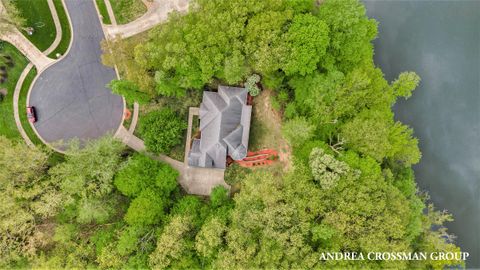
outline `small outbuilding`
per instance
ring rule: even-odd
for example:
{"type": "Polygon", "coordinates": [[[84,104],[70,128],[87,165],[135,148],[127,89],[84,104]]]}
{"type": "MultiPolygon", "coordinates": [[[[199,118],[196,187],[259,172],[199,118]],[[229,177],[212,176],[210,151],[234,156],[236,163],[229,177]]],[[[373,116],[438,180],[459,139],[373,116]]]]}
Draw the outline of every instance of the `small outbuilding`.
{"type": "Polygon", "coordinates": [[[225,169],[227,161],[227,156],[229,156],[234,160],[242,160],[247,156],[252,106],[247,104],[248,91],[244,88],[223,86],[219,86],[218,92],[204,91],[203,98],[199,111],[200,127],[200,139],[194,139],[188,157],[188,162],[190,166],[199,167],[225,169]]]}

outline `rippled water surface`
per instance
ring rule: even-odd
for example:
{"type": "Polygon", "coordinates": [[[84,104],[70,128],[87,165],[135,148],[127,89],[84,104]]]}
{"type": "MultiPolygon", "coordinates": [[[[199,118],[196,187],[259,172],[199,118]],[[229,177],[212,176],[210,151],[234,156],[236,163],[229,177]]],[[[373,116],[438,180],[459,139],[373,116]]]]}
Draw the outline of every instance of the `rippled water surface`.
{"type": "Polygon", "coordinates": [[[402,71],[409,70],[417,72],[422,79],[421,85],[410,99],[398,102],[395,108],[397,119],[413,127],[419,140],[423,157],[420,163],[415,166],[416,178],[420,188],[429,192],[432,200],[439,209],[446,209],[454,215],[455,221],[447,224],[450,232],[458,236],[457,243],[463,250],[470,253],[470,259],[467,264],[467,268],[480,268],[480,103],[480,1],[383,1],[365,0],[368,15],[379,21],[379,34],[375,44],[375,61],[383,70],[387,79],[391,81],[402,71]]]}

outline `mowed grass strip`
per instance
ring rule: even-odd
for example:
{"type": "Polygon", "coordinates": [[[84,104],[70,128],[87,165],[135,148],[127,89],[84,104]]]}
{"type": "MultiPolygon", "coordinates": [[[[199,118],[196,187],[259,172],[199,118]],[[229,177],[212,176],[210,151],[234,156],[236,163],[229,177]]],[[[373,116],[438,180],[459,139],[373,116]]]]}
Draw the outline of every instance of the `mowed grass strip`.
{"type": "Polygon", "coordinates": [[[147,11],[147,7],[143,3],[141,0],[110,0],[114,14],[118,24],[125,24],[130,22],[140,17],[147,11]]]}
{"type": "Polygon", "coordinates": [[[36,145],[41,145],[43,144],[34,131],[29,123],[26,113],[26,105],[28,92],[32,83],[34,79],[37,74],[36,68],[32,68],[26,77],[22,85],[20,94],[19,99],[19,113],[22,126],[30,140],[36,145]]]}
{"type": "Polygon", "coordinates": [[[7,71],[8,77],[5,82],[0,84],[0,89],[7,89],[7,94],[1,102],[0,100],[0,134],[8,138],[13,139],[17,139],[21,138],[20,134],[16,126],[14,118],[13,109],[13,95],[15,87],[19,77],[24,69],[28,63],[28,60],[12,45],[8,43],[4,42],[0,42],[0,55],[6,55],[11,56],[14,64],[14,67],[7,67],[7,71]]]}
{"type": "Polygon", "coordinates": [[[56,31],[52,16],[48,4],[47,0],[13,0],[14,3],[21,13],[22,17],[27,21],[25,27],[31,27],[35,30],[32,35],[28,35],[25,31],[21,31],[39,50],[43,51],[49,48],[54,41],[56,36],[56,31]]]}
{"type": "Polygon", "coordinates": [[[62,33],[62,37],[60,42],[56,49],[48,56],[55,59],[57,54],[63,55],[67,52],[71,39],[71,30],[69,20],[64,6],[62,0],[53,0],[59,19],[61,25],[62,33]]]}
{"type": "Polygon", "coordinates": [[[104,0],[95,0],[96,3],[101,16],[102,16],[102,22],[105,24],[111,24],[111,22],[110,18],[108,14],[107,8],[105,3],[104,0]]]}

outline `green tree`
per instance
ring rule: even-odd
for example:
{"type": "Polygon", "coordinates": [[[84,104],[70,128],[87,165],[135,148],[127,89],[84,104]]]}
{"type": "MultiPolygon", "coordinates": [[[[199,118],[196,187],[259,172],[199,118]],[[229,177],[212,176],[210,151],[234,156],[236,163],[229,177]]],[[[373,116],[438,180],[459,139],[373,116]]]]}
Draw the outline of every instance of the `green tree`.
{"type": "Polygon", "coordinates": [[[116,176],[114,182],[118,190],[125,195],[134,198],[131,202],[123,219],[130,225],[145,227],[144,226],[161,223],[165,215],[165,212],[170,205],[170,196],[178,189],[177,178],[179,173],[168,165],[152,159],[146,155],[137,153],[130,158],[119,171],[116,176]]]}
{"type": "Polygon", "coordinates": [[[84,224],[95,222],[99,223],[103,223],[107,222],[110,217],[114,214],[114,205],[111,205],[109,201],[94,198],[92,199],[88,198],[84,198],[79,202],[78,211],[77,222],[84,224]]]}
{"type": "Polygon", "coordinates": [[[150,112],[150,113],[140,120],[139,131],[146,144],[147,150],[157,153],[167,153],[175,146],[182,143],[183,134],[187,126],[186,121],[178,117],[174,112],[169,109],[162,109],[162,110],[150,112]]]}
{"type": "Polygon", "coordinates": [[[251,172],[251,169],[244,167],[240,166],[236,163],[233,163],[226,168],[224,175],[224,179],[226,183],[230,185],[234,185],[241,182],[245,177],[245,176],[251,172]]]}
{"type": "Polygon", "coordinates": [[[21,15],[19,11],[16,7],[12,0],[0,0],[0,35],[4,34],[13,30],[16,28],[20,29],[25,26],[26,21],[21,15]]]}
{"type": "Polygon", "coordinates": [[[204,224],[201,229],[196,236],[195,241],[195,249],[199,255],[203,257],[211,264],[215,258],[217,258],[219,252],[221,248],[225,246],[224,234],[225,234],[227,230],[227,226],[225,221],[217,217],[213,217],[204,224]]]}
{"type": "Polygon", "coordinates": [[[123,96],[127,101],[132,103],[134,102],[138,102],[139,104],[143,104],[147,103],[150,99],[148,95],[140,90],[140,89],[134,82],[126,80],[119,80],[115,79],[110,82],[107,86],[111,89],[113,93],[123,96]]]}
{"type": "Polygon", "coordinates": [[[314,148],[310,155],[310,162],[309,162],[313,177],[317,181],[319,181],[322,188],[326,189],[330,189],[336,185],[342,175],[344,175],[348,173],[350,169],[346,163],[336,160],[333,155],[326,154],[324,150],[320,148],[314,148]]]}
{"type": "Polygon", "coordinates": [[[241,81],[245,75],[248,71],[248,66],[247,66],[245,57],[239,49],[233,51],[231,55],[225,57],[224,69],[223,74],[224,72],[225,81],[229,84],[235,84],[241,81]]]}
{"type": "Polygon", "coordinates": [[[197,0],[196,9],[182,16],[174,15],[160,28],[152,30],[147,41],[135,47],[135,61],[142,70],[154,75],[157,94],[169,96],[182,96],[188,88],[200,89],[206,84],[217,78],[230,84],[236,84],[253,71],[265,77],[267,86],[276,85],[283,80],[286,74],[305,74],[313,72],[324,55],[329,42],[328,25],[320,18],[309,13],[314,9],[313,1],[305,0],[290,1],[286,0],[263,0],[254,2],[237,0],[227,1],[213,0],[215,1],[197,0]]]}
{"type": "Polygon", "coordinates": [[[113,243],[111,243],[105,247],[97,257],[96,261],[100,267],[100,268],[105,269],[119,269],[123,266],[125,265],[125,260],[119,253],[115,248],[113,243]]]}
{"type": "MultiPolygon", "coordinates": [[[[445,211],[446,210],[440,212],[435,210],[433,205],[429,203],[426,214],[423,218],[422,229],[422,233],[417,245],[418,250],[425,252],[442,252],[447,253],[449,252],[456,253],[460,252],[460,248],[453,243],[454,236],[448,233],[444,223],[453,221],[453,216],[445,211]]],[[[453,259],[449,260],[445,259],[435,260],[430,259],[425,261],[413,262],[413,266],[421,268],[440,269],[444,269],[450,267],[465,267],[465,262],[460,260],[453,259]]]]}
{"type": "Polygon", "coordinates": [[[149,97],[155,95],[155,85],[154,78],[150,75],[148,71],[141,67],[135,60],[135,46],[143,41],[141,36],[134,36],[134,37],[126,39],[105,40],[100,43],[103,51],[102,60],[102,64],[112,67],[117,67],[121,77],[136,84],[141,90],[148,94],[149,97]]]}
{"type": "Polygon", "coordinates": [[[192,224],[196,229],[201,226],[205,220],[210,214],[211,210],[207,204],[196,196],[190,195],[186,195],[179,199],[175,203],[170,211],[170,216],[185,216],[189,217],[192,224]]]}
{"type": "Polygon", "coordinates": [[[369,62],[372,60],[373,52],[371,41],[377,36],[377,22],[373,19],[369,19],[365,14],[365,8],[362,3],[356,0],[326,0],[320,6],[318,16],[328,25],[329,29],[330,42],[327,51],[327,56],[323,61],[323,66],[328,69],[335,68],[342,71],[348,71],[357,66],[365,62],[369,62]]]}
{"type": "Polygon", "coordinates": [[[287,45],[290,49],[285,65],[283,68],[287,75],[292,75],[297,73],[303,76],[303,75],[310,74],[316,70],[317,70],[317,65],[324,56],[329,43],[328,26],[319,18],[311,14],[301,14],[294,17],[285,37],[287,45]]]}
{"type": "Polygon", "coordinates": [[[166,203],[164,198],[158,193],[151,189],[146,189],[141,192],[138,197],[132,200],[126,214],[125,213],[124,220],[130,225],[149,225],[153,224],[160,223],[165,214],[166,203]]]}
{"type": "Polygon", "coordinates": [[[420,159],[421,155],[418,149],[418,140],[412,137],[412,130],[398,122],[396,123],[393,122],[393,114],[389,111],[372,111],[368,110],[362,112],[355,118],[343,126],[341,132],[342,137],[346,140],[348,146],[360,152],[371,156],[380,162],[385,158],[389,158],[401,162],[407,166],[417,163],[420,159]]]}
{"type": "Polygon", "coordinates": [[[309,123],[305,118],[295,118],[285,122],[282,127],[282,133],[284,137],[288,140],[291,145],[296,146],[300,145],[312,138],[314,130],[314,126],[309,123]]]}
{"type": "Polygon", "coordinates": [[[287,24],[293,19],[294,12],[287,8],[284,1],[278,1],[274,4],[273,1],[257,1],[255,5],[249,6],[246,11],[251,13],[243,16],[249,16],[247,26],[245,27],[244,48],[247,58],[253,70],[260,72],[261,75],[269,75],[282,68],[283,59],[287,57],[289,50],[285,43],[284,33],[287,28],[287,24]]]}
{"type": "MultiPolygon", "coordinates": [[[[228,269],[261,268],[312,268],[319,259],[313,253],[307,242],[310,225],[299,216],[299,209],[285,200],[285,192],[282,180],[269,173],[256,171],[247,176],[242,183],[242,191],[234,197],[235,207],[230,214],[231,222],[223,239],[219,239],[213,232],[207,232],[212,228],[205,227],[197,237],[197,247],[203,256],[209,256],[209,251],[203,249],[202,245],[210,245],[215,250],[220,250],[215,263],[215,268],[228,269]],[[226,246],[221,245],[225,240],[226,246]]],[[[205,226],[211,226],[208,222],[205,226]]]]}
{"type": "Polygon", "coordinates": [[[45,231],[41,225],[47,222],[44,218],[49,218],[56,214],[60,206],[61,196],[56,190],[54,185],[46,174],[48,163],[48,154],[37,147],[33,149],[21,142],[12,141],[0,135],[0,168],[2,168],[0,175],[0,267],[9,269],[9,263],[20,261],[23,257],[32,257],[39,249],[52,242],[45,235],[45,231]]]}
{"type": "Polygon", "coordinates": [[[222,186],[216,186],[211,192],[210,196],[211,206],[215,208],[219,207],[228,203],[230,199],[229,196],[229,190],[222,186]]]}
{"type": "Polygon", "coordinates": [[[135,251],[138,247],[138,243],[140,239],[141,236],[144,235],[146,230],[144,226],[129,226],[120,232],[120,233],[116,250],[117,250],[118,254],[123,256],[128,255],[135,251]]]}
{"type": "Polygon", "coordinates": [[[392,84],[393,91],[396,96],[400,96],[405,98],[409,98],[411,95],[413,90],[417,87],[420,82],[420,77],[414,72],[402,72],[399,76],[392,84]]]}
{"type": "Polygon", "coordinates": [[[89,142],[81,149],[78,144],[73,143],[67,152],[65,162],[59,164],[49,170],[49,174],[58,187],[65,198],[62,202],[64,204],[78,203],[79,222],[105,222],[107,218],[113,211],[114,207],[110,203],[106,203],[114,188],[113,181],[114,176],[121,161],[121,156],[124,146],[112,137],[108,136],[89,142]]]}
{"type": "Polygon", "coordinates": [[[153,159],[145,155],[136,153],[130,158],[118,172],[115,177],[114,183],[117,189],[123,194],[130,197],[137,197],[143,190],[151,188],[156,188],[165,195],[169,194],[177,188],[177,182],[178,172],[177,172],[169,166],[153,159]]]}
{"type": "Polygon", "coordinates": [[[192,241],[188,235],[193,228],[190,219],[184,216],[174,216],[170,223],[166,225],[162,233],[157,241],[157,247],[150,255],[149,261],[150,265],[153,269],[178,268],[199,268],[200,266],[194,255],[195,254],[193,248],[192,241]]]}

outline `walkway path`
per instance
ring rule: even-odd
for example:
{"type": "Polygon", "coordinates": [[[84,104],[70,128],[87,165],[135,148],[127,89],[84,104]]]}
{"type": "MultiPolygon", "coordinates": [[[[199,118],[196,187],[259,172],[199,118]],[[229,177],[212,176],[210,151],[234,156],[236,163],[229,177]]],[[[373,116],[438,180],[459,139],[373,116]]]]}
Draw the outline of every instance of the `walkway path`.
{"type": "MultiPolygon", "coordinates": [[[[0,35],[0,39],[8,42],[15,46],[19,50],[36,66],[37,70],[41,71],[53,63],[55,60],[46,56],[56,49],[61,40],[62,36],[62,31],[60,22],[53,0],[47,0],[49,7],[55,25],[56,31],[56,36],[54,41],[47,50],[46,49],[43,53],[33,44],[17,29],[12,29],[11,31],[4,33],[0,35]]],[[[0,0],[0,11],[3,11],[4,7],[0,0]]]]}
{"type": "Polygon", "coordinates": [[[127,24],[121,25],[109,25],[104,27],[105,32],[106,36],[110,39],[118,37],[123,38],[127,38],[150,29],[155,26],[162,22],[166,21],[169,13],[173,11],[184,12],[188,10],[189,5],[188,0],[154,0],[154,2],[150,5],[148,10],[143,16],[132,22],[127,24]]]}
{"type": "Polygon", "coordinates": [[[54,62],[55,60],[50,58],[45,55],[26,38],[19,30],[15,29],[0,36],[0,39],[8,42],[15,46],[18,50],[24,54],[36,67],[39,71],[43,70],[54,62]]]}
{"type": "Polygon", "coordinates": [[[136,101],[134,104],[134,109],[133,113],[132,120],[131,124],[130,124],[128,132],[132,134],[134,133],[136,126],[138,122],[139,110],[139,105],[136,101]]]}
{"type": "Polygon", "coordinates": [[[108,0],[103,0],[107,9],[107,12],[108,14],[112,25],[115,26],[117,25],[117,23],[115,15],[110,1],[108,0]]]}
{"type": "MultiPolygon", "coordinates": [[[[34,147],[33,143],[26,133],[23,127],[20,119],[19,110],[19,99],[24,80],[34,66],[32,63],[29,63],[23,71],[20,76],[16,84],[13,96],[13,105],[14,117],[16,125],[22,137],[28,146],[34,147]]],[[[56,36],[54,41],[47,50],[43,52],[44,56],[49,54],[56,49],[62,38],[62,31],[60,22],[53,0],[48,0],[48,3],[56,29],[56,36]]]]}
{"type": "Polygon", "coordinates": [[[34,145],[30,138],[28,136],[23,128],[20,118],[19,113],[19,98],[22,86],[25,79],[33,67],[33,63],[29,63],[23,71],[20,76],[15,87],[13,99],[13,101],[14,117],[17,128],[19,131],[22,137],[28,146],[33,147],[34,147],[34,145]]]}
{"type": "Polygon", "coordinates": [[[145,145],[143,141],[128,131],[122,126],[114,136],[136,151],[140,152],[144,152],[151,157],[155,159],[166,163],[170,165],[180,173],[178,181],[182,187],[187,193],[204,196],[209,196],[213,188],[220,185],[230,190],[230,187],[224,181],[224,171],[223,169],[191,167],[182,162],[173,159],[164,155],[157,155],[150,153],[146,153],[145,145]]]}

